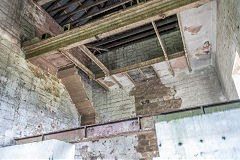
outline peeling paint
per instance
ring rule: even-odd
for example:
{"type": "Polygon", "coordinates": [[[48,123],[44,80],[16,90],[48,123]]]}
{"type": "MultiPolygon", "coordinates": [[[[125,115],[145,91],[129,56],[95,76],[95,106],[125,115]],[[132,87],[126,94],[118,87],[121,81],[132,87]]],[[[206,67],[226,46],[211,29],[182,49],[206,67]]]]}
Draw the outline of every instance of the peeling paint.
{"type": "Polygon", "coordinates": [[[201,30],[202,26],[201,24],[200,26],[196,26],[186,27],[185,25],[184,30],[185,31],[189,32],[192,34],[190,35],[195,35],[201,30]]]}
{"type": "Polygon", "coordinates": [[[205,41],[202,47],[197,48],[196,50],[196,54],[195,55],[199,57],[199,56],[207,54],[209,54],[210,51],[212,46],[209,41],[205,41]]]}

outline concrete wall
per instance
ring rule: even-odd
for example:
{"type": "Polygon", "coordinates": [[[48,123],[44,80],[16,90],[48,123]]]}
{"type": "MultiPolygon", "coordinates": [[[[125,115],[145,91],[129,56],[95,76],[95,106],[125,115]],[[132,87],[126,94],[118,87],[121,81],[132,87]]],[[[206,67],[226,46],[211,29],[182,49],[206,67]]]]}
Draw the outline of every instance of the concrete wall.
{"type": "MultiPolygon", "coordinates": [[[[190,117],[180,117],[185,113],[178,113],[171,115],[161,116],[157,119],[156,128],[157,137],[158,141],[159,152],[159,156],[158,160],[167,159],[216,159],[220,160],[233,159],[240,159],[240,148],[239,144],[240,140],[239,136],[240,130],[239,131],[240,124],[238,123],[240,111],[239,104],[227,105],[226,108],[237,107],[238,109],[227,110],[211,113],[215,110],[211,108],[205,109],[206,114],[202,114],[201,109],[186,113],[185,116],[190,114],[190,117]]],[[[219,107],[224,108],[224,105],[219,107]]]]}
{"type": "Polygon", "coordinates": [[[32,143],[7,147],[0,148],[0,158],[1,160],[12,159],[24,160],[28,159],[35,160],[41,159],[42,160],[61,159],[74,160],[75,152],[75,145],[56,140],[47,140],[47,141],[32,143]]]}
{"type": "Polygon", "coordinates": [[[232,0],[228,1],[224,0],[218,0],[217,7],[217,42],[216,65],[218,73],[218,74],[224,93],[229,100],[236,99],[240,98],[238,97],[234,82],[232,78],[232,74],[233,66],[236,54],[237,51],[239,55],[240,53],[240,23],[239,19],[240,13],[240,2],[236,0],[232,0]]]}

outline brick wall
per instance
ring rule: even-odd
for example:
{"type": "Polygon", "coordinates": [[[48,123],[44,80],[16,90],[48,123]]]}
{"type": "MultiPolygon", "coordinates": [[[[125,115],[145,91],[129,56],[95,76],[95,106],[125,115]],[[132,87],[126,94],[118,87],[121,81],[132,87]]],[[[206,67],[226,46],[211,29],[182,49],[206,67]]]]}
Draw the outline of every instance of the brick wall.
{"type": "Polygon", "coordinates": [[[221,102],[226,100],[225,96],[222,93],[221,87],[214,67],[207,65],[196,68],[190,73],[187,71],[177,71],[175,77],[172,77],[168,70],[166,63],[167,62],[163,62],[156,65],[158,72],[162,73],[162,77],[160,79],[154,78],[148,79],[148,82],[145,81],[136,83],[135,87],[131,85],[127,86],[122,89],[116,88],[117,89],[112,89],[108,92],[105,90],[95,82],[90,82],[92,88],[91,92],[92,96],[91,100],[96,111],[99,117],[99,122],[106,122],[106,121],[132,117],[138,115],[143,115],[154,114],[182,108],[187,108],[202,105],[221,102]],[[167,75],[163,75],[164,72],[167,75]]]}
{"type": "Polygon", "coordinates": [[[236,53],[240,54],[240,23],[239,19],[240,13],[239,11],[240,7],[240,2],[238,1],[231,1],[219,0],[217,6],[217,45],[216,64],[219,78],[221,82],[222,87],[227,98],[230,100],[239,98],[232,78],[232,71],[235,57],[236,53]]]}
{"type": "Polygon", "coordinates": [[[21,39],[22,41],[29,40],[35,37],[36,36],[40,37],[43,33],[48,33],[52,35],[55,35],[60,33],[64,31],[63,30],[44,10],[37,6],[30,0],[2,0],[0,4],[0,21],[5,23],[0,23],[0,27],[19,40],[21,39]]]}
{"type": "Polygon", "coordinates": [[[159,156],[158,151],[157,140],[155,131],[152,131],[152,132],[139,135],[132,135],[100,140],[91,142],[84,142],[76,144],[76,151],[75,160],[79,160],[98,159],[110,159],[121,160],[119,159],[126,160],[152,160],[153,157],[157,157],[159,156]]]}
{"type": "Polygon", "coordinates": [[[23,57],[24,54],[21,50],[18,45],[1,36],[0,39],[0,145],[7,145],[11,143],[13,137],[21,137],[35,135],[58,130],[71,128],[79,126],[79,116],[75,107],[66,89],[60,80],[48,73],[45,73],[40,69],[28,62],[23,57]]]}

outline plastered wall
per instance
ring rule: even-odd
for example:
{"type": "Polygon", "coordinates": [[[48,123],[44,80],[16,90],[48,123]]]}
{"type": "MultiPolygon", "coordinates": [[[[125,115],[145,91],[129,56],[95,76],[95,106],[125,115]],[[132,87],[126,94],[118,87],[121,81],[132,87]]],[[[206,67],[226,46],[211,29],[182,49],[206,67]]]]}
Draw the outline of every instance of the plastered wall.
{"type": "Polygon", "coordinates": [[[234,63],[235,57],[237,53],[240,54],[240,46],[239,48],[240,40],[240,23],[239,19],[240,13],[240,2],[236,0],[232,0],[228,1],[224,0],[218,0],[217,3],[217,42],[216,65],[218,73],[218,74],[224,93],[229,100],[238,99],[239,97],[236,90],[234,82],[232,78],[233,65],[234,63]]]}

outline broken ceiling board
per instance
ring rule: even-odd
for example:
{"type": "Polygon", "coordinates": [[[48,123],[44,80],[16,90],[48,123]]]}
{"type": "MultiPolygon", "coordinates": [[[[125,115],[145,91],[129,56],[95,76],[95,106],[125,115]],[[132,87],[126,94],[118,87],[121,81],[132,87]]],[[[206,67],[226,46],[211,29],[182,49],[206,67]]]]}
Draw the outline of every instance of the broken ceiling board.
{"type": "Polygon", "coordinates": [[[131,8],[104,18],[64,33],[59,35],[29,46],[23,46],[26,53],[26,59],[31,58],[54,51],[60,49],[68,49],[84,44],[92,42],[98,39],[104,38],[142,25],[162,18],[162,15],[167,16],[175,14],[180,11],[199,6],[212,0],[174,0],[170,1],[164,0],[153,0],[131,8]]]}
{"type": "Polygon", "coordinates": [[[130,77],[132,78],[134,82],[140,82],[145,81],[144,77],[142,75],[138,70],[137,68],[136,70],[132,70],[127,72],[130,77]]]}
{"type": "Polygon", "coordinates": [[[146,67],[141,68],[142,71],[146,77],[148,79],[156,76],[156,75],[152,67],[150,66],[146,67]]]}
{"type": "Polygon", "coordinates": [[[157,63],[153,65],[156,70],[156,74],[157,72],[160,77],[161,78],[167,76],[172,77],[170,73],[169,75],[168,64],[165,62],[159,62],[161,63],[157,63]]]}

